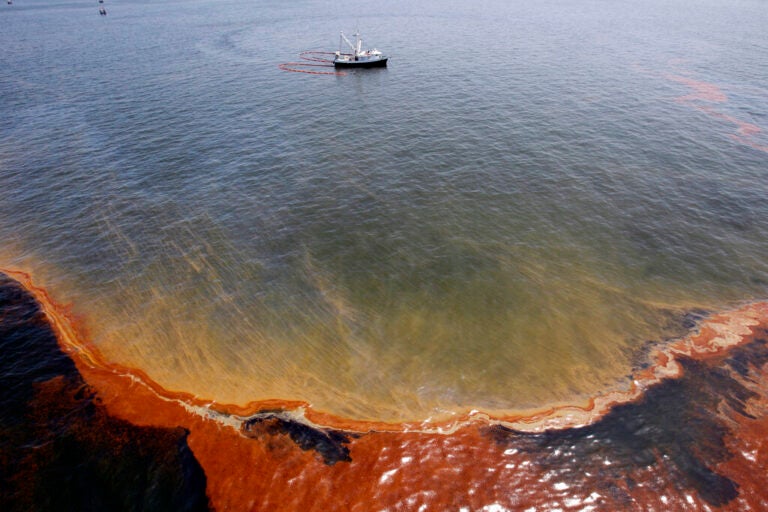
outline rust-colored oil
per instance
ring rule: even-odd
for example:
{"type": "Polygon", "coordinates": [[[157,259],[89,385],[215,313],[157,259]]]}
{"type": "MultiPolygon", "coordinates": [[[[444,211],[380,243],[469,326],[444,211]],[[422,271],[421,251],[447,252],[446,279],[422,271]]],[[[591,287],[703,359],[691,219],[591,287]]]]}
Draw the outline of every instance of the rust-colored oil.
{"type": "MultiPolygon", "coordinates": [[[[186,428],[188,445],[205,474],[207,499],[215,510],[476,510],[489,509],[528,510],[690,510],[694,509],[761,510],[768,508],[767,444],[768,434],[768,303],[754,303],[707,318],[691,336],[654,348],[647,365],[635,372],[629,390],[608,392],[583,404],[563,405],[526,414],[489,415],[477,412],[446,424],[396,424],[352,421],[315,411],[306,403],[274,400],[241,405],[212,404],[203,399],[161,388],[140,370],[112,364],[102,357],[69,309],[58,304],[24,272],[4,271],[22,283],[41,305],[62,347],[110,415],[142,427],[186,428]],[[338,445],[341,457],[329,457],[313,439],[338,445]],[[261,414],[269,418],[246,432],[243,428],[249,417],[261,414]]],[[[696,88],[696,94],[715,94],[708,88],[696,88]]]]}

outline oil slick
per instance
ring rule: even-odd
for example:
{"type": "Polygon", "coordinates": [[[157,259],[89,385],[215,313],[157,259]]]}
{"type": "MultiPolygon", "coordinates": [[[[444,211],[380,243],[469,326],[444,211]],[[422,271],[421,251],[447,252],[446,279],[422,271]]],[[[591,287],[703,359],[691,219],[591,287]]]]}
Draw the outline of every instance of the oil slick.
{"type": "MultiPolygon", "coordinates": [[[[706,318],[692,335],[653,349],[647,366],[636,371],[631,391],[608,393],[585,404],[551,409],[526,417],[493,417],[476,410],[458,422],[425,429],[413,424],[383,424],[356,422],[325,415],[300,402],[261,402],[242,407],[211,404],[191,396],[162,389],[137,370],[111,365],[81,336],[75,319],[23,274],[6,272],[24,285],[7,278],[0,281],[4,363],[24,356],[23,348],[34,347],[36,360],[51,361],[62,368],[47,373],[26,393],[5,393],[6,409],[39,408],[62,401],[99,414],[81,414],[86,425],[77,430],[98,446],[131,446],[133,433],[116,440],[103,425],[114,425],[128,433],[129,422],[154,439],[168,439],[175,468],[202,468],[200,472],[187,469],[171,488],[199,491],[194,506],[230,510],[308,510],[429,509],[508,510],[575,508],[586,510],[629,508],[648,510],[680,510],[692,507],[731,510],[756,510],[766,506],[768,477],[763,470],[768,462],[768,303],[754,303],[706,318]],[[21,301],[35,313],[12,316],[21,301]],[[71,361],[52,343],[55,339],[71,361]]],[[[58,449],[57,440],[68,435],[48,419],[69,417],[68,408],[46,408],[45,416],[26,416],[22,421],[30,435],[58,449]]],[[[19,478],[4,478],[4,497],[11,510],[23,508],[24,489],[19,478]]],[[[158,443],[143,456],[170,460],[158,443]]],[[[53,459],[63,464],[80,464],[76,456],[53,459]]],[[[25,474],[35,476],[39,466],[29,465],[25,474]]],[[[3,475],[14,469],[3,459],[3,475]]],[[[43,499],[55,491],[44,488],[43,499]]],[[[11,416],[5,413],[4,432],[11,416]]]]}
{"type": "Polygon", "coordinates": [[[180,427],[169,428],[133,425],[108,413],[93,388],[83,381],[72,360],[60,350],[55,335],[35,299],[16,282],[0,274],[0,378],[0,509],[8,511],[39,510],[116,510],[123,509],[208,510],[210,505],[205,493],[205,474],[187,444],[188,431],[180,427]]]}
{"type": "Polygon", "coordinates": [[[718,85],[694,79],[684,75],[668,74],[667,79],[681,84],[690,89],[689,93],[676,98],[677,102],[698,110],[716,119],[735,126],[735,133],[731,134],[731,138],[740,143],[762,152],[768,152],[768,143],[764,142],[763,130],[760,126],[729,114],[721,107],[729,102],[727,95],[718,85]]]}

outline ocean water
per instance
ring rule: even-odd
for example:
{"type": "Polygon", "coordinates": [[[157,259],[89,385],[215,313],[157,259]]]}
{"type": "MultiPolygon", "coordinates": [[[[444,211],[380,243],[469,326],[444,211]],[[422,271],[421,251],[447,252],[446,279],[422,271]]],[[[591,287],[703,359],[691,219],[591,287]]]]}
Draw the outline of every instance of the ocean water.
{"type": "Polygon", "coordinates": [[[446,2],[192,1],[107,1],[108,16],[99,16],[96,2],[18,0],[0,11],[0,268],[28,270],[59,302],[70,304],[93,342],[110,362],[142,370],[164,388],[231,405],[269,399],[304,400],[316,409],[349,419],[396,421],[444,418],[471,410],[518,411],[577,401],[607,389],[623,389],[648,344],[684,334],[689,311],[715,311],[768,296],[768,36],[768,12],[763,1],[695,1],[446,2]],[[391,55],[387,69],[355,71],[342,76],[293,73],[277,68],[305,50],[335,51],[339,32],[360,29],[366,42],[391,55]]]}

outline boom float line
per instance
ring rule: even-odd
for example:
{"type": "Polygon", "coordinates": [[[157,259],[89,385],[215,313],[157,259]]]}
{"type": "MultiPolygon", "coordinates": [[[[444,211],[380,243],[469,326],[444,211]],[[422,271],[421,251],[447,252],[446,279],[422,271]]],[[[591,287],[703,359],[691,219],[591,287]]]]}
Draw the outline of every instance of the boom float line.
{"type": "Polygon", "coordinates": [[[290,62],[278,64],[278,68],[284,71],[321,75],[330,75],[343,76],[347,73],[338,71],[321,71],[301,69],[305,67],[333,67],[333,59],[321,56],[326,55],[335,55],[335,52],[328,52],[307,50],[299,53],[299,58],[305,61],[318,62],[323,64],[312,64],[305,62],[290,62]]]}

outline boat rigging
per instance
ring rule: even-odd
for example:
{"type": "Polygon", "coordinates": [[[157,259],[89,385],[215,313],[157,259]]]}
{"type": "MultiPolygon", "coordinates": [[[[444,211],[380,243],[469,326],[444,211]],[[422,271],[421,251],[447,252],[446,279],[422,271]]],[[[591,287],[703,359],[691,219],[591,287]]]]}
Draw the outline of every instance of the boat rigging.
{"type": "Polygon", "coordinates": [[[355,40],[354,45],[341,31],[340,36],[339,50],[335,53],[335,57],[333,63],[335,67],[356,67],[360,68],[383,67],[387,66],[388,57],[384,55],[378,49],[362,50],[362,41],[359,32],[354,34],[355,40]],[[345,43],[352,51],[352,53],[346,53],[342,52],[345,43]]]}

